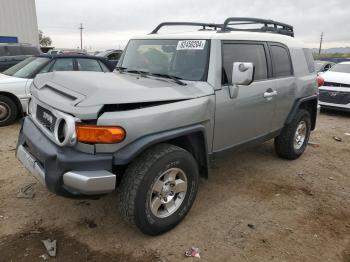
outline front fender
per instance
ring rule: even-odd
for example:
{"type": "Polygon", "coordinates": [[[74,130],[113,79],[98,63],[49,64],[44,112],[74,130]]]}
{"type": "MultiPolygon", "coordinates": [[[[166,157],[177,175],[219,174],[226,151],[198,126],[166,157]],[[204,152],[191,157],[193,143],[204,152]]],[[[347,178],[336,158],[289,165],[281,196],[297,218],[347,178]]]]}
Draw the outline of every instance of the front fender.
{"type": "MultiPolygon", "coordinates": [[[[149,135],[140,138],[124,147],[113,154],[113,165],[125,165],[129,163],[145,150],[153,145],[163,142],[171,140],[182,136],[187,135],[194,133],[201,132],[205,140],[203,144],[207,146],[206,139],[206,135],[205,130],[206,130],[204,126],[200,124],[184,127],[162,132],[149,135]]],[[[207,147],[205,146],[205,152],[207,156],[207,147]]]]}

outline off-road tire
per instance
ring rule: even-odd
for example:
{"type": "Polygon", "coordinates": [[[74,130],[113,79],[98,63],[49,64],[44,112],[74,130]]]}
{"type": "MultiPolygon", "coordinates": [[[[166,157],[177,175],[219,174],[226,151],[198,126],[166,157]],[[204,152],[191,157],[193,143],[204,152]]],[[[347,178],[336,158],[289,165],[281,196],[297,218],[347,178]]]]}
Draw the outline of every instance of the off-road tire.
{"type": "Polygon", "coordinates": [[[196,161],[189,152],[179,147],[164,143],[153,146],[138,157],[129,165],[124,174],[119,188],[118,197],[118,207],[121,214],[129,223],[137,227],[144,233],[148,235],[159,235],[175,227],[186,215],[190,209],[195,199],[198,188],[198,166],[196,161]],[[181,168],[185,173],[187,177],[187,191],[180,206],[174,213],[167,217],[161,218],[155,217],[150,209],[150,199],[152,192],[152,188],[155,182],[161,174],[170,168],[181,168]]]}
{"type": "Polygon", "coordinates": [[[8,111],[8,115],[3,119],[1,120],[0,118],[0,127],[2,127],[10,125],[15,122],[16,119],[18,115],[18,109],[15,102],[10,98],[6,96],[0,95],[0,105],[6,107],[6,108],[8,111]]]}
{"type": "Polygon", "coordinates": [[[276,137],[274,142],[275,150],[278,156],[290,160],[294,160],[300,157],[304,152],[307,146],[311,130],[311,120],[310,113],[304,109],[300,109],[296,114],[292,122],[284,127],[279,136],[276,137]],[[295,149],[294,144],[294,138],[297,128],[302,121],[306,122],[306,137],[300,149],[295,149]]]}

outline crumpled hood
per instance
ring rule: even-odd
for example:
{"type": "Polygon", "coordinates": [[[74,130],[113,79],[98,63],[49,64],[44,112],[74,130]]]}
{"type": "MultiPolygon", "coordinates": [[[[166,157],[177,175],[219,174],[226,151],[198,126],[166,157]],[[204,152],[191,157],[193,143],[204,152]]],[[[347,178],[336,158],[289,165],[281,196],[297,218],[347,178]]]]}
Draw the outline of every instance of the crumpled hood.
{"type": "Polygon", "coordinates": [[[345,84],[350,84],[350,74],[348,73],[344,73],[328,71],[323,74],[320,75],[325,81],[326,82],[340,83],[345,84]]]}
{"type": "Polygon", "coordinates": [[[189,99],[210,95],[214,93],[214,89],[206,82],[196,82],[186,81],[186,86],[179,85],[170,79],[150,77],[142,77],[137,74],[122,73],[116,72],[109,73],[95,72],[55,72],[53,73],[39,74],[34,81],[35,88],[31,90],[33,95],[43,102],[63,111],[68,113],[89,108],[96,111],[104,105],[113,104],[123,104],[152,102],[173,101],[189,99]]]}

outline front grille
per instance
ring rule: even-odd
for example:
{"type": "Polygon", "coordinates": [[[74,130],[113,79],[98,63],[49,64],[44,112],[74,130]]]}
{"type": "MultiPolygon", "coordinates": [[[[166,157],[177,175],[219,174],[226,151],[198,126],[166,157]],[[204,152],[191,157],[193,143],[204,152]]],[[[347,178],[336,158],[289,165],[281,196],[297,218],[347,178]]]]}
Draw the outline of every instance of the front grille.
{"type": "Polygon", "coordinates": [[[325,86],[339,87],[350,88],[350,85],[349,84],[345,84],[333,82],[325,82],[324,85],[325,86]]]}
{"type": "Polygon", "coordinates": [[[52,113],[52,112],[46,109],[39,105],[37,105],[36,117],[39,122],[47,129],[52,132],[54,131],[57,119],[52,113]]]}
{"type": "Polygon", "coordinates": [[[319,96],[319,100],[322,102],[329,103],[340,104],[345,105],[350,103],[350,92],[346,92],[328,91],[321,91],[320,89],[319,96]]]}

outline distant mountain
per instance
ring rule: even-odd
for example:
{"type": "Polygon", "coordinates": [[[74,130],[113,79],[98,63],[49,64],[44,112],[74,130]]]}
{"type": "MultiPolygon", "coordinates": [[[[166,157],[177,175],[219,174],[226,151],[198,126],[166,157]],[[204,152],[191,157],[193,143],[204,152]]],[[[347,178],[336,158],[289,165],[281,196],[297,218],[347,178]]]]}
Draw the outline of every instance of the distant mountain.
{"type": "MultiPolygon", "coordinates": [[[[337,53],[342,54],[349,54],[350,52],[350,47],[338,47],[334,48],[322,49],[321,53],[326,54],[333,54],[337,53]]],[[[319,50],[316,48],[314,48],[313,51],[314,53],[318,53],[319,50]]]]}

